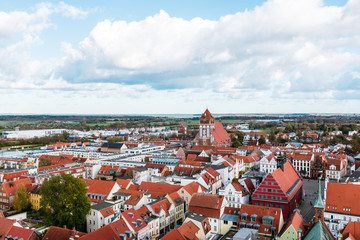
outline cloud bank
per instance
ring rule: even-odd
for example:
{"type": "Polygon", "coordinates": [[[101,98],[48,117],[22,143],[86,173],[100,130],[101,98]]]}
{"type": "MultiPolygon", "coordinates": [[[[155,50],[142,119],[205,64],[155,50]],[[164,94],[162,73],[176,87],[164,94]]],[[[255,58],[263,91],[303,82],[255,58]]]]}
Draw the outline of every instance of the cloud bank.
{"type": "Polygon", "coordinates": [[[26,51],[39,41],[40,33],[53,24],[49,19],[51,15],[56,14],[72,18],[87,18],[87,12],[61,2],[57,5],[39,4],[34,12],[0,12],[0,39],[8,43],[0,52],[0,89],[27,89],[84,92],[91,93],[97,96],[116,96],[120,93],[129,97],[157,94],[173,93],[182,98],[184,92],[210,91],[221,100],[239,99],[266,101],[294,99],[300,100],[360,100],[360,2],[355,0],[349,0],[345,6],[325,6],[321,0],[269,0],[259,7],[231,15],[227,15],[215,20],[196,18],[188,20],[171,16],[163,10],[140,21],[130,22],[106,19],[97,23],[88,35],[76,46],[66,42],[61,44],[65,57],[51,61],[36,61],[26,51]]]}

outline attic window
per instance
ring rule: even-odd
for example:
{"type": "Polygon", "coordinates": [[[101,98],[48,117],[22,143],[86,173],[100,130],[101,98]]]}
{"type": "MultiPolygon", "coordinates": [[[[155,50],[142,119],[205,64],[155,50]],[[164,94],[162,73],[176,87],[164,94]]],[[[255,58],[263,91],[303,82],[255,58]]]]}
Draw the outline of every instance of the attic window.
{"type": "Polygon", "coordinates": [[[254,215],[251,215],[250,220],[252,222],[256,222],[257,215],[256,214],[252,214],[254,215]]]}

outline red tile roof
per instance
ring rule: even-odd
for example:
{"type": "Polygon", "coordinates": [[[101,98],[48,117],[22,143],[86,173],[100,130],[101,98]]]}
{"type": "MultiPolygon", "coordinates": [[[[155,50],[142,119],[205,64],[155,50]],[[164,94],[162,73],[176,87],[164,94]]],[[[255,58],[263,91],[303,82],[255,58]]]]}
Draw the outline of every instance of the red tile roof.
{"type": "Polygon", "coordinates": [[[199,188],[200,184],[194,181],[182,187],[191,195],[193,195],[193,194],[198,192],[199,190],[199,188]]]}
{"type": "Polygon", "coordinates": [[[281,168],[279,168],[272,173],[273,176],[280,186],[284,192],[285,193],[293,186],[298,179],[302,179],[290,162],[286,162],[283,167],[284,167],[284,171],[281,170],[281,168]]]}
{"type": "MultiPolygon", "coordinates": [[[[101,228],[87,234],[81,237],[80,236],[80,240],[103,240],[101,239],[108,240],[113,240],[113,239],[117,240],[121,240],[120,234],[124,234],[127,232],[125,231],[130,231],[125,222],[122,218],[119,220],[114,222],[107,225],[101,228]]],[[[132,237],[127,237],[127,240],[131,240],[135,238],[133,234],[132,237]]]]}
{"type": "Polygon", "coordinates": [[[10,231],[13,226],[13,225],[16,221],[17,220],[12,220],[4,218],[0,218],[0,240],[4,240],[7,235],[8,237],[8,232],[10,231]]]}
{"type": "Polygon", "coordinates": [[[343,237],[343,239],[347,239],[349,237],[353,239],[360,239],[360,222],[356,222],[350,221],[346,226],[342,233],[343,237]]]}
{"type": "Polygon", "coordinates": [[[221,212],[221,208],[224,200],[224,196],[212,194],[204,193],[194,193],[192,197],[189,204],[189,212],[193,212],[204,215],[204,216],[216,218],[220,218],[221,212]]]}
{"type": "Polygon", "coordinates": [[[305,233],[305,229],[304,225],[305,223],[302,217],[298,211],[296,209],[293,214],[289,219],[286,224],[286,225],[283,229],[283,231],[286,231],[291,224],[295,230],[295,232],[298,232],[299,228],[301,228],[302,232],[305,233]]]}
{"type": "Polygon", "coordinates": [[[186,240],[180,233],[178,230],[179,229],[174,229],[172,230],[160,239],[163,240],[186,240]]]}
{"type": "Polygon", "coordinates": [[[131,180],[125,179],[117,179],[116,182],[119,186],[121,190],[122,189],[128,189],[131,185],[131,180]]]}
{"type": "MultiPolygon", "coordinates": [[[[43,240],[69,240],[70,237],[75,237],[75,235],[78,235],[80,237],[86,235],[86,233],[75,231],[77,230],[74,230],[63,228],[52,226],[50,226],[50,227],[43,238],[43,240]]],[[[75,240],[77,239],[75,238],[74,238],[75,240]]]]}
{"type": "Polygon", "coordinates": [[[200,119],[214,119],[214,118],[208,109],[206,109],[204,113],[201,115],[200,119]]]}
{"type": "Polygon", "coordinates": [[[100,210],[100,212],[103,216],[104,218],[110,216],[114,214],[112,207],[107,207],[107,208],[100,210]]]}
{"type": "Polygon", "coordinates": [[[216,142],[221,143],[225,143],[223,144],[229,145],[230,139],[230,137],[224,128],[221,122],[216,122],[215,125],[215,129],[212,133],[213,136],[216,142]]]}
{"type": "Polygon", "coordinates": [[[147,226],[146,222],[145,222],[137,211],[133,208],[130,209],[122,213],[121,217],[130,225],[132,229],[137,232],[147,226]]]}
{"type": "Polygon", "coordinates": [[[31,182],[29,178],[25,178],[23,179],[19,179],[15,181],[8,182],[4,182],[0,187],[0,188],[2,187],[3,188],[5,192],[8,197],[13,196],[15,195],[17,191],[22,185],[26,187],[28,189],[30,189],[31,185],[31,182]]]}
{"type": "Polygon", "coordinates": [[[346,183],[337,183],[329,182],[327,187],[326,198],[326,206],[325,211],[343,214],[354,215],[360,215],[360,204],[358,204],[360,201],[360,185],[350,183],[344,184],[346,183]]]}
{"type": "Polygon", "coordinates": [[[178,229],[179,233],[185,238],[183,239],[190,240],[196,240],[198,239],[196,235],[200,229],[200,228],[195,225],[192,221],[188,221],[190,222],[183,223],[178,229]]]}
{"type": "Polygon", "coordinates": [[[117,183],[113,181],[98,180],[82,179],[82,181],[84,181],[87,186],[87,193],[89,193],[89,200],[93,202],[102,202],[106,200],[111,192],[111,191],[115,185],[117,183]],[[91,198],[91,194],[105,195],[104,196],[106,197],[102,200],[96,199],[91,198]]]}
{"type": "Polygon", "coordinates": [[[48,155],[44,154],[39,157],[39,159],[49,159],[51,161],[52,165],[57,164],[67,164],[74,163],[73,159],[73,155],[69,155],[63,154],[59,156],[48,155]]]}
{"type": "Polygon", "coordinates": [[[178,191],[182,186],[168,184],[162,183],[144,182],[141,182],[140,186],[139,184],[139,190],[141,191],[145,191],[149,190],[155,192],[160,192],[169,194],[170,193],[178,191]]]}
{"type": "Polygon", "coordinates": [[[242,222],[248,224],[248,223],[261,225],[260,226],[259,231],[261,233],[267,234],[271,234],[270,229],[269,231],[265,231],[265,229],[269,229],[271,228],[267,225],[263,225],[262,222],[262,218],[266,216],[270,216],[274,218],[272,227],[276,227],[276,232],[277,234],[280,230],[282,226],[279,226],[280,221],[282,217],[282,212],[281,208],[269,207],[256,205],[242,204],[240,212],[240,216],[245,213],[248,214],[246,220],[247,221],[242,220],[241,216],[238,221],[239,223],[242,222]],[[256,216],[256,222],[251,222],[250,216],[255,214],[256,216]]]}

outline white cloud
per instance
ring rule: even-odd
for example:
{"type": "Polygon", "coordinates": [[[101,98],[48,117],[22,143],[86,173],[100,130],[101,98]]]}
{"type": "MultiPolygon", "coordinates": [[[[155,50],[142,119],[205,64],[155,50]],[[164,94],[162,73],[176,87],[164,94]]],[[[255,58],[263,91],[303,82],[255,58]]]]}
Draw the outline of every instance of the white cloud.
{"type": "MultiPolygon", "coordinates": [[[[351,99],[357,99],[356,93],[360,94],[359,80],[356,76],[360,71],[360,6],[357,0],[350,0],[344,7],[324,6],[322,0],[270,0],[252,10],[224,16],[215,21],[198,18],[189,20],[171,16],[163,10],[140,21],[129,22],[106,19],[96,24],[87,37],[82,40],[77,47],[64,41],[61,46],[65,55],[62,59],[48,63],[38,62],[20,51],[28,43],[37,42],[38,33],[50,26],[49,15],[59,13],[72,18],[84,18],[88,12],[61,2],[57,4],[39,4],[35,13],[0,13],[0,36],[11,36],[18,33],[31,36],[27,41],[25,37],[17,44],[12,44],[0,52],[0,56],[17,60],[22,64],[10,64],[0,60],[0,83],[13,81],[9,88],[58,89],[93,93],[96,90],[103,95],[110,94],[117,95],[116,90],[145,98],[150,94],[163,94],[171,90],[178,94],[188,91],[201,92],[205,89],[219,101],[229,101],[233,99],[261,101],[276,99],[344,99],[344,95],[351,99]],[[1,19],[14,25],[2,24],[1,19]]],[[[205,95],[183,97],[207,102],[205,95]]]]}

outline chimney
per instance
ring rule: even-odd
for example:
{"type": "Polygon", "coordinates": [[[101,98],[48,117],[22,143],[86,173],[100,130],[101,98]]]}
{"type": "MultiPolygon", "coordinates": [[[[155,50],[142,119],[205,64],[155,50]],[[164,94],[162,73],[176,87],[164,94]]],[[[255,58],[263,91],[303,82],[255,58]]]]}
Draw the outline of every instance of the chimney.
{"type": "Polygon", "coordinates": [[[64,225],[63,228],[66,229],[67,229],[66,225],[64,225]]]}

